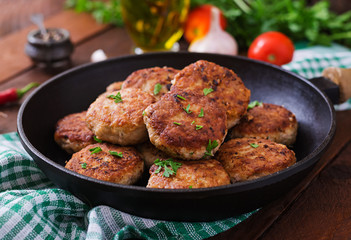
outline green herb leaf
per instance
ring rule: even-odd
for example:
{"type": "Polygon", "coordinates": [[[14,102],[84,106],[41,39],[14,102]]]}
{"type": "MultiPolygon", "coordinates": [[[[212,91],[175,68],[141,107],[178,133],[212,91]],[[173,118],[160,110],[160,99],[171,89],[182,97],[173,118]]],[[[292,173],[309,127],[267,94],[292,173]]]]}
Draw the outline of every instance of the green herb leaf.
{"type": "Polygon", "coordinates": [[[253,108],[257,106],[262,106],[263,104],[263,103],[256,100],[251,102],[250,102],[247,108],[248,110],[253,108]]]}
{"type": "Polygon", "coordinates": [[[214,91],[212,88],[205,88],[204,87],[203,92],[205,96],[214,91]]]}
{"type": "Polygon", "coordinates": [[[165,177],[169,177],[172,175],[176,175],[177,170],[179,169],[182,164],[178,162],[173,161],[173,160],[171,157],[170,159],[164,160],[156,159],[154,162],[155,165],[159,167],[158,168],[155,172],[155,173],[159,173],[162,169],[162,168],[164,169],[163,176],[165,177]]]}
{"type": "Polygon", "coordinates": [[[114,99],[116,103],[119,103],[123,101],[121,95],[119,91],[116,95],[110,95],[106,97],[113,99],[114,99]]]}
{"type": "Polygon", "coordinates": [[[181,126],[181,123],[175,122],[173,122],[174,124],[179,126],[180,124],[181,126]]]}
{"type": "Polygon", "coordinates": [[[101,143],[102,143],[102,140],[98,138],[95,136],[93,136],[93,138],[96,142],[101,143]]]}
{"type": "Polygon", "coordinates": [[[162,85],[159,83],[157,83],[154,87],[154,92],[153,90],[155,97],[158,93],[159,95],[160,90],[162,89],[162,85]]]}
{"type": "Polygon", "coordinates": [[[196,125],[196,130],[199,130],[203,128],[203,126],[201,125],[196,125]]]}
{"type": "Polygon", "coordinates": [[[213,156],[212,151],[214,149],[219,145],[217,141],[215,140],[211,142],[211,140],[209,140],[208,146],[206,148],[205,156],[213,156]]]}
{"type": "Polygon", "coordinates": [[[87,163],[82,163],[81,166],[82,169],[86,169],[87,165],[87,163]]]}
{"type": "Polygon", "coordinates": [[[192,111],[190,111],[190,104],[188,104],[186,108],[182,108],[186,111],[186,113],[190,114],[192,111]]]}
{"type": "Polygon", "coordinates": [[[193,188],[191,184],[189,187],[189,189],[192,189],[193,188]]]}
{"type": "Polygon", "coordinates": [[[142,116],[145,116],[146,113],[145,110],[142,112],[142,116]]]}
{"type": "Polygon", "coordinates": [[[192,121],[191,124],[192,125],[196,122],[194,121],[192,121]]]}
{"type": "Polygon", "coordinates": [[[89,149],[89,151],[92,153],[90,154],[94,154],[102,151],[101,147],[97,147],[93,148],[89,149]]]}
{"type": "Polygon", "coordinates": [[[185,98],[179,95],[176,95],[179,99],[186,100],[185,98]]]}
{"type": "Polygon", "coordinates": [[[198,117],[202,117],[200,118],[204,117],[204,112],[203,108],[201,108],[200,113],[198,116],[198,117]]]}
{"type": "Polygon", "coordinates": [[[254,143],[250,143],[250,146],[254,148],[258,148],[259,146],[259,145],[254,143]]]}
{"type": "Polygon", "coordinates": [[[121,157],[123,157],[123,153],[122,152],[110,151],[109,152],[110,154],[116,156],[123,158],[121,157]]]}

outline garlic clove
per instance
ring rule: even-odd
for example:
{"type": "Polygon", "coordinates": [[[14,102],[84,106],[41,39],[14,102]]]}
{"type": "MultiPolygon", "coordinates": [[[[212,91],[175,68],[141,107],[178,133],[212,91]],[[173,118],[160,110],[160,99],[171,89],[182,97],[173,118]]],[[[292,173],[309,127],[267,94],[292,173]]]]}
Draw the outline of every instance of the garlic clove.
{"type": "Polygon", "coordinates": [[[202,38],[196,40],[191,43],[188,49],[191,52],[198,52],[219,53],[224,54],[237,55],[238,51],[238,46],[235,38],[221,28],[220,23],[220,10],[216,7],[212,7],[211,12],[211,25],[209,30],[207,34],[202,38]]]}

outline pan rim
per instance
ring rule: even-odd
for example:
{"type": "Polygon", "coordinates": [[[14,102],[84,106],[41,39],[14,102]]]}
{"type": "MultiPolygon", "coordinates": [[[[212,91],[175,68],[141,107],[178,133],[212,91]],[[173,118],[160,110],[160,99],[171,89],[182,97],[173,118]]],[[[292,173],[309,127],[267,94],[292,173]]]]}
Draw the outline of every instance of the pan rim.
{"type": "MultiPolygon", "coordinates": [[[[23,102],[18,113],[17,122],[17,130],[23,146],[38,158],[42,160],[47,164],[67,174],[84,181],[92,182],[95,184],[110,188],[118,188],[131,191],[145,192],[159,194],[169,194],[196,193],[221,192],[235,189],[239,192],[244,188],[246,192],[251,189],[257,188],[257,184],[262,187],[270,184],[276,182],[277,178],[281,178],[285,179],[313,165],[331,142],[336,130],[335,110],[329,98],[319,89],[308,80],[297,74],[275,65],[241,56],[235,56],[207,53],[192,53],[186,52],[170,53],[148,53],[141,55],[127,55],[108,59],[102,62],[92,63],[87,63],[73,68],[59,74],[51,78],[42,84],[31,93],[23,102]],[[218,56],[239,59],[243,61],[253,62],[273,68],[293,76],[314,89],[324,100],[328,106],[332,121],[328,133],[319,146],[318,146],[310,153],[293,165],[287,168],[272,174],[256,179],[216,187],[192,189],[165,189],[147,188],[143,186],[125,185],[103,181],[82,175],[67,169],[53,160],[47,157],[31,144],[25,133],[22,122],[23,115],[27,106],[32,98],[35,94],[54,82],[59,80],[63,77],[78,73],[92,66],[97,66],[101,64],[110,64],[115,62],[138,58],[163,57],[167,56],[170,57],[175,55],[192,56],[218,56]]],[[[37,159],[32,156],[35,160],[37,159]]]]}

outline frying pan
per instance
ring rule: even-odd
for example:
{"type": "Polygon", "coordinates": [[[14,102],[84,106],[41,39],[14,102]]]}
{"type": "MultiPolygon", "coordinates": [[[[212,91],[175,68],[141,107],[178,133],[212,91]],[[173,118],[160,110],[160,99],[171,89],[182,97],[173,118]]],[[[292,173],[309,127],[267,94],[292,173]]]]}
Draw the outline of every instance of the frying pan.
{"type": "Polygon", "coordinates": [[[242,57],[212,54],[179,52],[181,53],[156,53],[116,58],[101,62],[84,65],[65,72],[47,81],[34,91],[21,106],[17,119],[18,131],[22,144],[48,178],[59,187],[67,190],[91,206],[106,205],[137,216],[156,219],[179,221],[211,221],[229,217],[259,208],[283,195],[304,178],[319,159],[334,135],[336,125],[334,109],[328,97],[320,90],[304,78],[275,66],[242,57]],[[99,94],[105,91],[106,86],[115,81],[122,81],[132,72],[138,69],[159,66],[167,66],[180,69],[200,59],[211,61],[234,70],[242,79],[246,87],[250,89],[252,94],[251,99],[285,106],[296,115],[299,125],[297,140],[294,148],[297,158],[296,164],[279,172],[254,180],[219,187],[199,189],[149,189],[144,187],[142,180],[139,185],[129,186],[111,183],[98,180],[78,174],[64,168],[65,163],[70,157],[55,143],[53,138],[56,121],[68,114],[86,110],[99,94]]]}

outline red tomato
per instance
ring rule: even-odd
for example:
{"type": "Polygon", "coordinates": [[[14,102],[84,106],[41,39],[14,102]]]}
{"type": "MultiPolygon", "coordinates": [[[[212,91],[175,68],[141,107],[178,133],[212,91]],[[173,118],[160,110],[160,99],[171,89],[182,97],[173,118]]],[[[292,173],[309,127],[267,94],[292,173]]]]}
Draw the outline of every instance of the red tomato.
{"type": "Polygon", "coordinates": [[[269,31],[271,32],[266,32],[258,36],[252,43],[249,48],[248,53],[248,57],[251,58],[267,62],[281,66],[282,65],[288,63],[292,60],[294,51],[294,46],[291,40],[285,35],[279,32],[269,31]]]}
{"type": "MultiPolygon", "coordinates": [[[[201,37],[205,36],[208,31],[210,27],[211,19],[211,8],[215,6],[209,4],[205,4],[195,8],[189,12],[184,28],[184,38],[190,43],[194,40],[201,37]]],[[[222,29],[226,29],[227,22],[221,11],[220,20],[220,21],[222,29]]]]}

